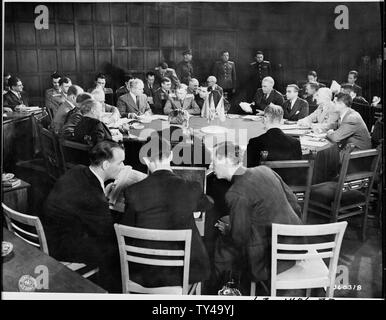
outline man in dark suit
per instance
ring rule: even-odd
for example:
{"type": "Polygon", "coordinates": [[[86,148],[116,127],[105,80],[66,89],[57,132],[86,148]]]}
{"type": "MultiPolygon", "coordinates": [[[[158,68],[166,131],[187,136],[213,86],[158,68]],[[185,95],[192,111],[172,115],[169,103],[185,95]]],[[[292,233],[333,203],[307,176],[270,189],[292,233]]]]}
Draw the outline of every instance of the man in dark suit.
{"type": "Polygon", "coordinates": [[[199,89],[199,83],[197,79],[196,78],[192,78],[189,82],[187,93],[190,94],[194,95],[194,99],[198,106],[199,106],[201,110],[204,103],[204,99],[200,96],[199,89]]]}
{"type": "Polygon", "coordinates": [[[113,139],[112,135],[110,131],[106,125],[100,120],[102,115],[102,105],[94,99],[84,101],[81,110],[83,117],[79,122],[74,129],[74,140],[91,146],[95,146],[99,142],[107,140],[112,141],[113,139]]]}
{"type": "MultiPolygon", "coordinates": [[[[166,140],[155,137],[150,140],[148,149],[144,154],[144,159],[151,173],[147,178],[125,189],[125,213],[121,220],[121,224],[142,228],[171,230],[188,229],[192,230],[189,283],[201,282],[209,278],[209,261],[206,249],[197,229],[194,219],[193,212],[198,211],[206,211],[211,207],[211,203],[197,182],[192,182],[182,179],[172,172],[170,165],[172,154],[170,145],[166,140]]],[[[167,286],[182,285],[182,268],[144,266],[136,264],[130,264],[130,279],[146,287],[167,286]]],[[[179,248],[178,244],[165,243],[163,249],[175,249],[179,248]]],[[[136,242],[132,245],[141,245],[136,242]]]]}
{"type": "Polygon", "coordinates": [[[246,155],[244,158],[244,162],[247,167],[254,167],[260,165],[261,160],[271,161],[286,160],[300,160],[302,157],[302,153],[300,141],[293,137],[286,135],[280,128],[281,122],[283,118],[283,109],[279,106],[267,106],[264,112],[264,123],[267,130],[263,135],[250,139],[247,148],[246,155]]]}
{"type": "Polygon", "coordinates": [[[295,84],[289,84],[286,89],[286,95],[287,99],[282,106],[284,111],[284,119],[291,121],[296,121],[305,117],[309,115],[309,107],[308,102],[298,97],[299,87],[295,84]]]}
{"type": "Polygon", "coordinates": [[[171,94],[171,87],[172,83],[170,79],[171,78],[165,77],[161,79],[161,87],[157,89],[154,93],[154,105],[152,111],[155,114],[164,114],[164,108],[166,103],[169,99],[169,95],[171,94]]]}
{"type": "Polygon", "coordinates": [[[348,74],[347,83],[348,83],[352,85],[354,90],[357,95],[358,96],[362,96],[362,89],[358,84],[357,86],[356,82],[358,78],[358,72],[354,70],[351,70],[348,74]]]}
{"type": "Polygon", "coordinates": [[[61,75],[56,72],[51,75],[52,84],[52,88],[47,89],[45,92],[45,107],[50,110],[51,110],[53,115],[55,114],[59,107],[61,103],[65,101],[64,97],[61,93],[61,88],[59,82],[61,78],[61,75]]]}
{"type": "Polygon", "coordinates": [[[313,113],[316,109],[317,108],[317,104],[316,100],[314,96],[317,91],[318,91],[319,87],[318,83],[314,82],[309,82],[305,84],[305,94],[304,99],[308,102],[309,108],[309,114],[313,113]]]}
{"type": "Polygon", "coordinates": [[[221,54],[221,60],[215,62],[212,74],[217,78],[218,84],[223,89],[226,94],[227,99],[230,101],[236,89],[236,70],[234,61],[229,61],[229,52],[224,50],[221,54]]]}
{"type": "Polygon", "coordinates": [[[121,117],[127,117],[129,114],[142,115],[146,113],[151,113],[151,110],[147,100],[147,96],[143,93],[144,89],[144,84],[142,80],[134,78],[129,81],[129,90],[130,92],[119,97],[117,104],[117,107],[120,113],[121,117]]]}
{"type": "Polygon", "coordinates": [[[10,89],[8,92],[3,95],[3,107],[9,109],[4,111],[16,111],[21,107],[25,107],[29,105],[28,102],[28,98],[27,93],[23,91],[23,85],[20,79],[16,77],[13,76],[8,79],[8,85],[10,89]]]}
{"type": "Polygon", "coordinates": [[[183,52],[183,60],[178,63],[176,69],[177,76],[181,83],[183,83],[187,85],[189,84],[189,80],[194,77],[194,71],[192,63],[192,51],[193,50],[189,49],[183,52]]]}
{"type": "Polygon", "coordinates": [[[153,109],[154,105],[154,92],[161,86],[156,82],[155,81],[155,73],[151,71],[150,71],[146,73],[146,79],[144,85],[144,93],[148,98],[148,102],[150,106],[151,109],[153,109]]]}
{"type": "Polygon", "coordinates": [[[124,85],[117,89],[115,94],[117,99],[121,96],[127,93],[129,93],[128,85],[130,80],[134,78],[131,75],[131,74],[126,73],[124,76],[124,85]]]}
{"type": "MultiPolygon", "coordinates": [[[[242,153],[239,147],[231,142],[223,142],[215,147],[213,158],[213,167],[217,178],[229,180],[232,184],[226,195],[226,204],[230,210],[229,223],[224,218],[216,224],[223,235],[218,242],[215,257],[215,268],[218,276],[225,272],[232,271],[233,275],[239,274],[248,275],[255,281],[269,280],[270,275],[271,231],[272,223],[291,224],[302,224],[298,216],[301,212],[295,196],[291,190],[276,173],[266,166],[261,166],[247,169],[242,166],[242,153]]],[[[293,265],[278,263],[278,273],[293,265]]]]}
{"type": "Polygon", "coordinates": [[[334,101],[336,110],[340,116],[338,120],[338,128],[335,130],[330,129],[327,133],[326,138],[332,142],[340,144],[341,148],[344,148],[349,143],[355,145],[354,150],[365,150],[371,148],[371,138],[367,127],[360,114],[351,108],[352,103],[352,99],[350,95],[346,93],[338,93],[335,97],[334,101]]]}
{"type": "Polygon", "coordinates": [[[46,201],[43,220],[50,254],[57,260],[84,263],[88,265],[99,267],[99,275],[100,285],[110,292],[120,292],[120,276],[118,247],[113,226],[114,221],[109,210],[109,204],[104,192],[104,182],[116,178],[123,167],[125,153],[121,146],[114,142],[103,141],[95,146],[90,152],[90,167],[79,165],[66,172],[55,184],[46,201]]]}
{"type": "Polygon", "coordinates": [[[240,105],[241,109],[246,113],[251,113],[255,115],[258,110],[263,111],[268,105],[272,104],[282,106],[284,102],[284,99],[282,94],[273,88],[275,83],[274,79],[271,77],[265,77],[262,82],[262,87],[257,90],[254,99],[253,103],[249,103],[241,102],[240,105]]]}

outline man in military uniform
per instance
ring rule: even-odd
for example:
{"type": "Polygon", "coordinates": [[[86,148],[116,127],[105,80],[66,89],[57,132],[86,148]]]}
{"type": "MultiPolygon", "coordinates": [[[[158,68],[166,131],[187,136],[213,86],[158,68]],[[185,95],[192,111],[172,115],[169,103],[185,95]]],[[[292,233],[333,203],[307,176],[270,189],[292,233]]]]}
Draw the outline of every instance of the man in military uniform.
{"type": "Polygon", "coordinates": [[[229,60],[229,51],[223,51],[221,55],[221,61],[217,61],[214,66],[213,75],[217,78],[218,84],[222,88],[227,99],[230,101],[232,97],[235,92],[236,86],[236,72],[235,63],[229,60]]]}
{"type": "Polygon", "coordinates": [[[271,63],[268,61],[264,60],[264,56],[262,51],[257,51],[256,55],[255,56],[255,61],[250,64],[250,66],[253,82],[254,88],[254,92],[257,88],[261,88],[261,83],[264,78],[272,75],[271,67],[271,63]]]}
{"type": "Polygon", "coordinates": [[[51,76],[52,84],[52,88],[47,89],[45,92],[45,107],[48,108],[52,115],[52,116],[55,114],[59,107],[59,105],[65,101],[65,97],[63,96],[61,92],[61,88],[59,84],[61,77],[57,72],[54,72],[51,76]]]}
{"type": "Polygon", "coordinates": [[[188,85],[191,78],[193,78],[194,73],[193,68],[193,66],[191,62],[192,60],[192,51],[189,49],[183,52],[183,61],[179,62],[176,69],[177,75],[180,80],[180,82],[185,84],[188,85]]]}
{"type": "Polygon", "coordinates": [[[180,84],[180,80],[177,76],[176,72],[173,68],[169,68],[167,63],[166,62],[162,62],[159,66],[155,68],[155,73],[156,81],[160,86],[161,84],[161,80],[166,77],[170,79],[171,81],[171,89],[173,89],[173,90],[180,84]]]}
{"type": "Polygon", "coordinates": [[[172,111],[177,109],[186,111],[192,115],[200,115],[200,109],[195,100],[193,94],[187,94],[187,87],[181,84],[176,90],[176,94],[172,96],[166,101],[164,108],[164,114],[169,115],[172,111]]]}

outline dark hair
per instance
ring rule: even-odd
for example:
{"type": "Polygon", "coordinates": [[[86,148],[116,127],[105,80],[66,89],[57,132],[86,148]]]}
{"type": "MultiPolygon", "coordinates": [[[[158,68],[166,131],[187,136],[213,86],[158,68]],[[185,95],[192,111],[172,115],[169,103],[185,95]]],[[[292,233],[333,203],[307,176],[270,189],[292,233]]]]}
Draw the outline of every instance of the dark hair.
{"type": "Polygon", "coordinates": [[[61,75],[57,72],[56,71],[50,76],[52,80],[53,79],[56,79],[61,78],[61,75]]]}
{"type": "Polygon", "coordinates": [[[226,141],[215,145],[214,149],[215,151],[215,156],[218,158],[227,158],[231,160],[236,165],[242,163],[242,156],[241,151],[239,145],[235,144],[231,141],[226,141]]]}
{"type": "Polygon", "coordinates": [[[353,74],[356,80],[358,77],[358,72],[354,70],[352,70],[347,74],[353,74]]]}
{"type": "Polygon", "coordinates": [[[294,88],[296,92],[299,92],[299,87],[295,84],[291,84],[287,85],[287,88],[294,88]]]}
{"type": "Polygon", "coordinates": [[[316,82],[309,82],[305,84],[308,85],[313,89],[316,91],[319,89],[319,84],[316,82]]]}
{"type": "Polygon", "coordinates": [[[123,77],[125,83],[129,81],[133,78],[132,74],[128,73],[125,73],[123,77]]]}
{"type": "Polygon", "coordinates": [[[311,71],[308,72],[307,76],[310,75],[311,75],[316,78],[317,78],[317,74],[316,71],[311,70],[311,71]]]}
{"type": "Polygon", "coordinates": [[[165,62],[161,62],[159,66],[163,69],[167,69],[168,68],[168,64],[165,62]]]}
{"type": "Polygon", "coordinates": [[[166,82],[171,82],[171,79],[167,77],[163,77],[161,80],[161,84],[165,83],[166,82]]]}
{"type": "Polygon", "coordinates": [[[15,76],[11,76],[8,80],[8,85],[11,89],[14,85],[15,87],[20,80],[21,82],[20,78],[19,78],[15,76]]]}
{"type": "Polygon", "coordinates": [[[83,90],[80,86],[76,85],[71,85],[68,90],[67,93],[68,96],[73,95],[78,96],[83,90]]]}
{"type": "Polygon", "coordinates": [[[96,81],[99,79],[106,79],[106,76],[102,73],[98,73],[95,78],[95,82],[96,81]]]}
{"type": "Polygon", "coordinates": [[[63,85],[61,84],[65,83],[67,84],[71,82],[71,79],[67,77],[61,77],[61,79],[59,81],[59,85],[63,85]]]}
{"type": "Polygon", "coordinates": [[[113,158],[113,149],[119,149],[124,150],[124,149],[121,145],[114,141],[105,140],[98,143],[89,151],[89,157],[91,164],[96,166],[101,164],[103,161],[110,160],[113,158]]]}
{"type": "Polygon", "coordinates": [[[336,100],[341,102],[345,104],[346,106],[350,108],[352,104],[352,98],[348,93],[344,93],[340,92],[335,95],[336,100]]]}
{"type": "Polygon", "coordinates": [[[80,104],[85,101],[89,99],[93,99],[93,96],[89,93],[86,92],[79,94],[76,99],[76,103],[80,104]]]}
{"type": "Polygon", "coordinates": [[[145,144],[148,148],[146,153],[145,156],[146,157],[152,162],[156,160],[160,160],[165,159],[169,157],[171,153],[171,147],[170,142],[163,138],[157,133],[152,133],[150,140],[145,144]]]}
{"type": "Polygon", "coordinates": [[[148,71],[145,75],[146,79],[148,76],[155,76],[155,73],[152,71],[148,71]]]}
{"type": "Polygon", "coordinates": [[[255,55],[255,56],[260,55],[258,54],[264,55],[262,51],[257,51],[255,55]]]}

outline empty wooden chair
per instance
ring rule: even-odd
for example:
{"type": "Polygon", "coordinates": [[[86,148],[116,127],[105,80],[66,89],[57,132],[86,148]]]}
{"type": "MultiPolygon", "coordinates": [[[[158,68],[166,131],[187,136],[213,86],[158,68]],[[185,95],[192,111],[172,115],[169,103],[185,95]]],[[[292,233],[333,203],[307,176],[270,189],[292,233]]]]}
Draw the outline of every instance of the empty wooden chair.
{"type": "Polygon", "coordinates": [[[312,181],[314,161],[310,160],[286,160],[284,161],[266,161],[261,163],[261,164],[269,167],[280,175],[284,182],[289,186],[296,196],[299,203],[303,206],[301,219],[305,224],[307,220],[307,216],[309,201],[310,193],[312,181]]]}
{"type": "MultiPolygon", "coordinates": [[[[2,204],[3,212],[6,222],[8,230],[14,233],[18,237],[25,241],[31,245],[36,247],[43,251],[45,254],[49,255],[49,252],[45,235],[43,227],[39,217],[28,215],[23,214],[17,211],[10,208],[3,203],[2,204]]],[[[99,272],[99,268],[89,269],[84,263],[60,262],[70,269],[79,273],[85,278],[87,278],[99,272]]]]}
{"type": "MultiPolygon", "coordinates": [[[[172,168],[173,172],[186,180],[198,182],[200,185],[204,194],[206,194],[206,167],[184,167],[174,166],[170,168],[172,168]]],[[[205,232],[205,212],[198,212],[194,213],[196,225],[201,236],[204,236],[205,232]]]]}
{"type": "Polygon", "coordinates": [[[271,297],[277,296],[277,290],[286,289],[307,289],[306,295],[310,297],[312,288],[326,288],[326,297],[333,297],[337,267],[341,245],[347,222],[340,222],[336,223],[315,225],[298,225],[272,224],[272,246],[271,269],[271,297]],[[304,244],[289,244],[281,242],[282,236],[297,237],[317,237],[321,236],[323,240],[316,243],[304,244]],[[296,265],[285,271],[277,274],[277,266],[278,260],[289,260],[296,261],[296,265]],[[328,266],[322,259],[329,259],[328,266]]]}
{"type": "Polygon", "coordinates": [[[349,148],[343,155],[340,173],[337,181],[331,181],[313,185],[311,189],[309,207],[309,212],[317,214],[328,218],[332,222],[348,218],[357,215],[363,215],[362,232],[362,240],[365,240],[368,210],[370,195],[380,160],[380,152],[375,149],[357,151],[351,152],[349,148]]]}
{"type": "Polygon", "coordinates": [[[120,257],[121,267],[122,287],[123,293],[167,294],[183,295],[192,294],[200,294],[201,288],[201,283],[189,284],[189,275],[191,248],[191,242],[192,230],[158,230],[132,227],[116,224],[114,226],[118,242],[120,257]],[[181,286],[145,287],[140,284],[135,282],[130,279],[130,271],[129,262],[143,265],[158,266],[164,267],[167,266],[174,266],[183,268],[183,276],[181,280],[181,286]],[[183,242],[183,249],[179,250],[169,250],[130,245],[125,243],[127,238],[145,240],[154,243],[154,241],[161,242],[183,242]]]}

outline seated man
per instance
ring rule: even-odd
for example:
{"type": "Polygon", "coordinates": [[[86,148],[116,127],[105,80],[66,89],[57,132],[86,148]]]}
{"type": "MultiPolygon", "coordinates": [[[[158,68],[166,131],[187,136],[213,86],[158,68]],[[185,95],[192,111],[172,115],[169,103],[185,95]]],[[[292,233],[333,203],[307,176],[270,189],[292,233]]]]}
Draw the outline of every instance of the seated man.
{"type": "Polygon", "coordinates": [[[70,110],[67,114],[65,121],[65,122],[62,128],[59,132],[59,135],[65,139],[73,140],[74,138],[74,129],[81,120],[83,116],[81,112],[81,109],[84,102],[85,101],[89,99],[93,99],[93,97],[88,93],[82,93],[77,96],[76,101],[76,105],[74,109],[70,110]]]}
{"type": "Polygon", "coordinates": [[[120,269],[118,247],[108,201],[105,195],[105,181],[116,179],[124,167],[123,163],[125,156],[123,148],[115,142],[104,141],[99,143],[89,152],[91,166],[78,165],[68,171],[56,182],[45,203],[43,222],[50,254],[56,259],[61,261],[85,263],[91,266],[98,266],[100,285],[105,289],[112,292],[121,292],[120,269]]]}
{"type": "Polygon", "coordinates": [[[53,129],[55,133],[59,133],[61,130],[66,120],[67,114],[77,106],[76,101],[78,95],[83,93],[83,89],[77,85],[73,85],[68,89],[67,93],[67,97],[63,103],[61,103],[57,111],[56,112],[51,124],[51,128],[53,129]]]}
{"type": "Polygon", "coordinates": [[[194,134],[193,131],[188,128],[189,115],[185,110],[177,109],[170,111],[168,119],[171,127],[157,133],[163,138],[170,142],[173,147],[173,159],[172,161],[173,165],[192,166],[202,166],[209,167],[211,160],[211,153],[206,147],[202,139],[194,134]]]}
{"type": "Polygon", "coordinates": [[[196,102],[195,103],[194,96],[191,94],[187,94],[187,86],[183,84],[181,84],[181,85],[177,87],[175,96],[171,97],[166,101],[164,109],[164,114],[168,115],[174,110],[178,109],[182,110],[186,110],[189,114],[196,115],[200,114],[200,109],[196,102]]]}
{"type": "Polygon", "coordinates": [[[100,73],[96,75],[95,79],[94,86],[88,89],[87,91],[88,93],[92,93],[95,89],[101,88],[105,94],[112,94],[113,92],[111,88],[106,88],[106,76],[102,73],[100,73]]]}
{"type": "Polygon", "coordinates": [[[204,99],[200,96],[199,91],[199,83],[197,79],[196,78],[192,78],[189,82],[188,88],[187,90],[188,94],[193,94],[194,96],[195,101],[200,108],[201,110],[204,103],[204,99]]]}
{"type": "Polygon", "coordinates": [[[10,90],[3,95],[3,103],[4,111],[8,112],[17,111],[21,108],[23,107],[27,107],[28,105],[28,98],[27,93],[23,91],[23,85],[20,79],[16,77],[12,76],[11,76],[8,81],[8,85],[10,89],[10,90]]]}
{"type": "Polygon", "coordinates": [[[317,104],[315,98],[315,94],[319,88],[319,85],[315,82],[307,82],[305,86],[305,97],[304,99],[308,102],[309,106],[309,112],[310,114],[314,112],[316,110],[317,106],[317,104]]]}
{"type": "Polygon", "coordinates": [[[102,104],[102,112],[105,113],[111,113],[111,115],[105,117],[106,123],[113,123],[117,121],[121,117],[118,108],[109,104],[105,103],[105,95],[104,91],[100,88],[95,88],[91,93],[94,99],[102,104]]]}
{"type": "Polygon", "coordinates": [[[155,82],[155,73],[151,71],[150,71],[146,73],[146,78],[144,86],[144,92],[145,94],[148,98],[148,102],[151,108],[152,110],[154,106],[154,93],[160,86],[161,85],[157,82],[155,82]]]}
{"type": "Polygon", "coordinates": [[[336,128],[339,115],[336,111],[333,102],[331,101],[332,97],[332,91],[328,88],[320,88],[314,96],[317,103],[318,107],[313,113],[306,117],[297,121],[298,124],[302,126],[310,126],[317,132],[325,132],[330,129],[336,128]]]}
{"type": "Polygon", "coordinates": [[[112,135],[108,127],[101,121],[102,113],[102,105],[94,99],[90,99],[85,101],[82,105],[81,112],[84,115],[80,121],[74,129],[74,140],[91,146],[95,146],[99,142],[107,140],[113,140],[112,135]]]}
{"type": "Polygon", "coordinates": [[[331,129],[327,132],[326,138],[332,142],[340,144],[342,149],[349,143],[355,145],[354,150],[363,150],[372,148],[371,139],[368,129],[361,116],[357,111],[351,109],[352,99],[350,95],[345,93],[338,93],[335,97],[335,108],[339,114],[338,128],[335,131],[331,129]]]}
{"type": "Polygon", "coordinates": [[[356,82],[358,78],[358,72],[354,70],[352,70],[348,73],[347,82],[347,83],[352,85],[356,94],[359,96],[362,96],[362,89],[358,84],[357,86],[356,82]]]}
{"type": "Polygon", "coordinates": [[[161,79],[161,87],[154,91],[154,104],[152,110],[153,114],[164,114],[163,110],[167,101],[169,100],[171,92],[171,80],[167,77],[165,77],[161,79]]]}
{"type": "MultiPolygon", "coordinates": [[[[299,217],[300,209],[295,195],[291,190],[276,173],[266,166],[261,166],[247,169],[242,166],[242,156],[239,146],[229,142],[223,142],[215,147],[213,158],[213,167],[217,178],[231,181],[232,185],[226,194],[226,203],[230,211],[230,223],[219,221],[216,225],[223,235],[218,241],[215,256],[215,270],[218,278],[222,273],[230,271],[234,274],[247,272],[255,282],[270,279],[271,231],[272,223],[291,224],[302,224],[299,217]]],[[[278,272],[293,265],[278,264],[278,272]]]]}
{"type": "Polygon", "coordinates": [[[282,106],[284,111],[284,119],[291,121],[296,121],[305,117],[309,115],[309,107],[307,101],[304,100],[298,97],[299,87],[295,84],[291,84],[287,86],[286,95],[287,99],[282,106]]]}
{"type": "Polygon", "coordinates": [[[52,88],[47,89],[45,93],[45,107],[50,110],[51,110],[52,114],[54,115],[58,109],[61,103],[63,103],[65,100],[64,96],[61,93],[61,87],[59,83],[61,76],[56,72],[51,75],[52,83],[52,88]]]}
{"type": "Polygon", "coordinates": [[[361,96],[357,94],[357,89],[353,86],[355,85],[350,84],[346,83],[348,84],[342,84],[341,87],[341,92],[345,93],[350,95],[352,99],[352,107],[354,110],[354,106],[362,106],[369,107],[369,103],[361,96]]]}
{"type": "Polygon", "coordinates": [[[10,89],[9,84],[8,86],[8,81],[10,77],[11,79],[11,74],[10,74],[6,72],[3,75],[3,95],[9,91],[10,89]]]}
{"type": "Polygon", "coordinates": [[[257,114],[258,110],[263,111],[265,107],[271,104],[282,106],[284,102],[284,98],[283,98],[282,94],[273,88],[275,83],[274,79],[271,77],[265,77],[262,81],[262,87],[257,90],[253,102],[249,104],[241,101],[240,106],[244,112],[248,113],[257,114]]]}
{"type": "Polygon", "coordinates": [[[116,99],[117,99],[121,96],[130,92],[129,89],[129,81],[134,78],[129,74],[125,74],[124,77],[124,85],[117,89],[116,92],[116,99]]]}
{"type": "Polygon", "coordinates": [[[142,80],[136,78],[129,80],[128,84],[130,92],[119,97],[117,104],[117,107],[120,113],[121,117],[126,117],[131,114],[137,115],[151,114],[151,110],[149,105],[147,101],[147,96],[143,92],[144,88],[144,84],[142,80]]]}
{"type": "MultiPolygon", "coordinates": [[[[192,235],[189,279],[189,283],[201,282],[208,279],[210,271],[208,255],[195,223],[193,212],[200,211],[206,211],[211,208],[211,203],[198,183],[185,180],[172,172],[170,165],[173,156],[170,145],[165,139],[154,136],[148,143],[148,149],[142,154],[151,174],[143,180],[125,189],[126,206],[125,213],[122,218],[121,224],[142,228],[170,230],[192,229],[192,235]]],[[[182,285],[182,267],[169,267],[145,266],[132,263],[129,265],[130,271],[130,279],[146,287],[169,286],[182,285]]],[[[176,249],[181,247],[178,243],[174,244],[164,243],[156,246],[163,249],[176,249]]],[[[142,240],[132,244],[141,246],[142,240]]]]}
{"type": "Polygon", "coordinates": [[[271,161],[286,160],[300,160],[302,157],[302,153],[300,141],[293,137],[286,135],[280,128],[281,123],[283,116],[283,109],[279,106],[267,106],[264,112],[264,124],[267,131],[262,135],[249,140],[246,153],[246,157],[244,157],[244,161],[247,165],[247,167],[254,167],[260,165],[261,160],[271,161]],[[265,156],[263,152],[268,152],[265,156]]]}
{"type": "Polygon", "coordinates": [[[167,63],[166,62],[162,62],[159,66],[155,68],[155,72],[156,82],[160,84],[161,84],[163,78],[169,78],[171,81],[171,88],[174,90],[180,83],[180,81],[177,75],[175,70],[173,68],[169,68],[167,63]]]}

